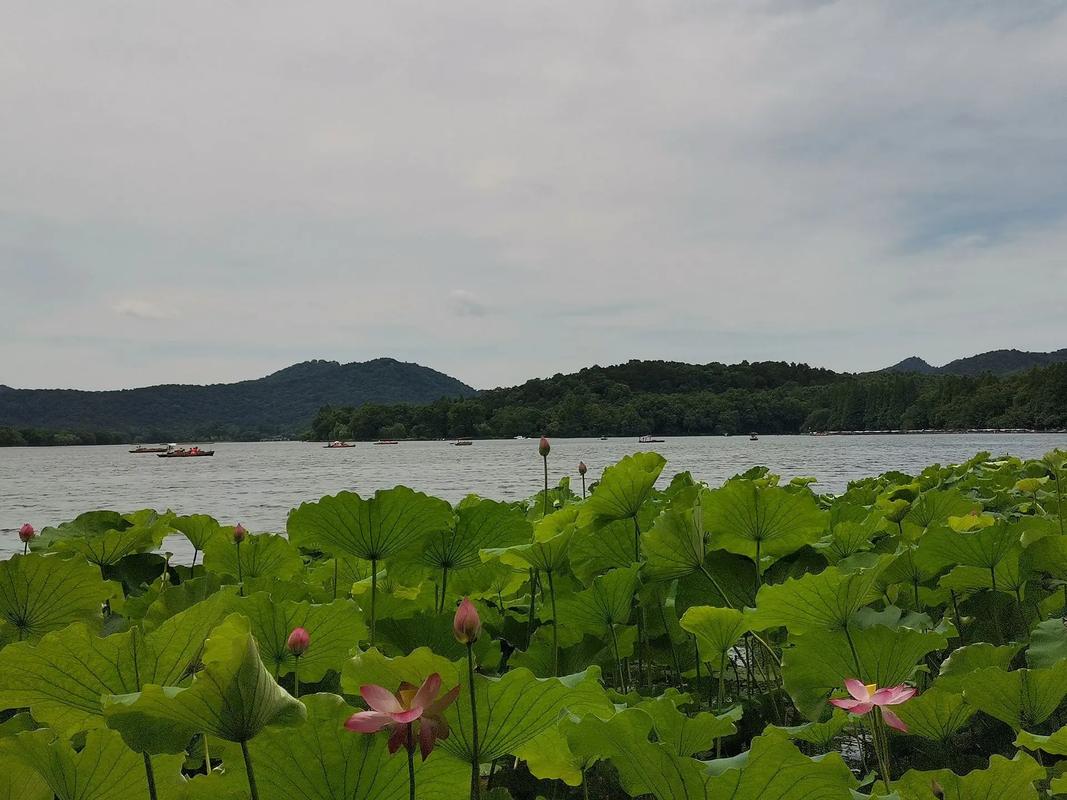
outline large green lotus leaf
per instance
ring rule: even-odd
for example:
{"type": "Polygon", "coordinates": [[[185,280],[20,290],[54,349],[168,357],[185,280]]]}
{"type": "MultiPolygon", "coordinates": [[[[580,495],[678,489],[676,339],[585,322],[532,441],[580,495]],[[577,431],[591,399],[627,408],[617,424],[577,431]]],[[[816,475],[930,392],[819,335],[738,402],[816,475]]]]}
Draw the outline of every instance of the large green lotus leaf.
{"type": "Polygon", "coordinates": [[[582,519],[590,521],[597,519],[617,520],[637,517],[642,507],[651,496],[654,487],[667,461],[658,454],[650,452],[640,452],[625,457],[614,465],[606,468],[594,492],[583,504],[582,519]]]}
{"type": "Polygon", "coordinates": [[[1026,546],[1023,557],[1025,565],[1036,571],[1048,573],[1061,580],[1067,578],[1067,537],[1057,534],[1043,537],[1026,546]]]}
{"type": "Polygon", "coordinates": [[[850,796],[848,791],[858,783],[838,753],[833,753],[814,759],[804,756],[787,738],[771,735],[754,738],[744,763],[739,770],[732,769],[714,777],[708,783],[706,797],[710,800],[725,798],[732,800],[836,800],[850,796]]]}
{"type": "Polygon", "coordinates": [[[942,689],[935,683],[930,689],[918,695],[894,710],[907,725],[910,733],[934,741],[946,741],[966,725],[977,709],[965,702],[962,694],[942,689]]]}
{"type": "Polygon", "coordinates": [[[291,674],[297,661],[285,646],[289,636],[295,627],[303,627],[310,635],[310,646],[299,660],[299,677],[304,683],[320,682],[329,670],[340,671],[351,652],[368,633],[361,611],[353,601],[342,598],[327,604],[315,604],[291,601],[277,602],[265,592],[237,599],[232,608],[248,618],[262,658],[276,676],[291,674]]]}
{"type": "Polygon", "coordinates": [[[113,565],[128,554],[150,551],[159,547],[163,539],[172,529],[170,523],[173,517],[169,514],[160,515],[150,509],[126,516],[108,511],[98,511],[82,514],[74,520],[54,528],[45,528],[34,542],[34,550],[48,549],[67,554],[79,554],[87,560],[100,566],[113,565]]]}
{"type": "Polygon", "coordinates": [[[50,631],[61,629],[74,622],[98,622],[101,618],[101,606],[115,590],[101,579],[99,568],[77,557],[66,559],[55,556],[30,554],[14,556],[0,563],[0,612],[9,638],[35,640],[50,631]]]}
{"type": "Polygon", "coordinates": [[[431,532],[418,548],[420,562],[437,570],[462,570],[482,564],[479,552],[484,549],[509,547],[513,545],[529,543],[533,538],[533,528],[519,507],[506,503],[472,497],[457,506],[455,525],[445,530],[431,532]]]}
{"type": "Polygon", "coordinates": [[[936,683],[937,686],[948,691],[961,692],[967,675],[983,668],[994,667],[1006,670],[1023,645],[1018,644],[996,646],[990,643],[982,642],[958,648],[942,663],[936,683]]]}
{"type": "Polygon", "coordinates": [[[745,614],[739,610],[707,606],[689,607],[680,620],[681,628],[696,636],[702,659],[714,665],[718,665],[720,661],[749,628],[745,614]]]}
{"type": "Polygon", "coordinates": [[[784,727],[769,725],[765,728],[764,734],[779,734],[796,741],[802,741],[812,745],[821,752],[826,752],[833,749],[835,740],[850,723],[856,721],[853,717],[841,709],[833,708],[830,719],[824,722],[808,722],[800,725],[784,727]]]}
{"type": "Polygon", "coordinates": [[[191,674],[208,634],[224,617],[233,599],[221,593],[165,621],[154,631],[144,636],[138,629],[101,638],[82,623],[46,635],[38,644],[17,643],[0,650],[0,708],[30,708],[36,719],[50,725],[65,736],[87,728],[102,726],[101,696],[135,693],[147,684],[179,685],[191,674]]]}
{"type": "MultiPolygon", "coordinates": [[[[48,787],[47,797],[59,800],[126,800],[149,797],[144,757],[126,747],[119,735],[111,731],[101,730],[92,731],[86,737],[84,747],[77,753],[65,739],[56,740],[54,733],[46,728],[0,740],[0,762],[17,764],[32,769],[48,787]]],[[[181,783],[180,767],[183,759],[179,756],[164,756],[152,758],[153,771],[160,800],[175,797],[181,783]]],[[[12,796],[24,800],[34,796],[20,793],[12,796]]]]}
{"type": "Polygon", "coordinates": [[[296,548],[280,534],[263,534],[247,535],[238,548],[230,537],[213,538],[207,544],[204,557],[204,566],[208,571],[238,577],[238,557],[240,560],[240,576],[245,580],[261,577],[289,578],[303,571],[303,562],[296,548]]]}
{"type": "Polygon", "coordinates": [[[328,591],[331,599],[347,596],[352,584],[362,581],[369,576],[370,564],[354,556],[341,555],[335,557],[313,562],[309,567],[309,583],[322,587],[328,591]]]}
{"type": "Polygon", "coordinates": [[[763,487],[753,481],[731,480],[720,489],[706,493],[702,501],[704,524],[710,535],[710,545],[759,561],[779,558],[817,541],[827,529],[827,515],[816,504],[810,492],[793,492],[774,486],[763,487]]]}
{"type": "Polygon", "coordinates": [[[990,569],[995,567],[1012,553],[1021,553],[1020,533],[1016,528],[1003,523],[971,532],[957,532],[945,527],[930,530],[919,540],[918,551],[931,561],[990,569]]]}
{"type": "Polygon", "coordinates": [[[503,548],[488,548],[480,552],[481,558],[486,561],[497,559],[509,566],[520,569],[532,568],[544,571],[559,571],[567,562],[568,551],[576,531],[575,525],[571,524],[558,533],[548,538],[531,543],[503,548]]]}
{"type": "MultiPolygon", "coordinates": [[[[411,616],[402,618],[391,617],[377,622],[376,643],[379,647],[389,645],[393,651],[402,654],[416,648],[427,647],[437,654],[453,660],[466,659],[467,647],[456,640],[452,627],[454,612],[450,611],[440,614],[429,611],[422,611],[411,616]]],[[[473,646],[478,665],[484,667],[499,661],[499,645],[487,634],[483,634],[473,646]]]]}
{"type": "Polygon", "coordinates": [[[807,575],[778,584],[761,586],[756,598],[756,610],[751,617],[752,630],[760,630],[781,626],[787,627],[791,634],[809,631],[843,629],[853,615],[868,602],[878,597],[874,587],[882,572],[893,559],[893,555],[883,555],[871,566],[851,572],[842,571],[839,567],[829,567],[820,573],[807,575]]]}
{"type": "Polygon", "coordinates": [[[700,508],[669,508],[657,517],[651,530],[642,535],[642,552],[645,558],[644,572],[651,581],[666,581],[685,576],[700,569],[705,559],[704,533],[700,521],[700,508]]]}
{"type": "Polygon", "coordinates": [[[907,584],[911,589],[913,594],[920,584],[926,583],[939,575],[947,564],[938,558],[932,557],[928,551],[919,550],[912,546],[907,546],[895,559],[880,576],[879,587],[886,587],[901,583],[907,584]]]}
{"type": "MultiPolygon", "coordinates": [[[[580,672],[590,665],[615,665],[615,655],[612,642],[604,642],[602,633],[596,636],[586,634],[576,641],[576,636],[565,626],[561,626],[559,632],[558,673],[565,674],[580,672]]],[[[552,640],[552,626],[541,626],[536,630],[527,650],[513,653],[508,662],[509,666],[526,668],[539,677],[553,677],[557,672],[552,640]]],[[[616,630],[616,636],[620,658],[625,658],[632,654],[636,638],[636,626],[616,630]]]]}
{"type": "Polygon", "coordinates": [[[946,769],[931,771],[910,770],[891,785],[901,800],[930,800],[934,797],[931,787],[935,780],[941,787],[944,800],[1034,800],[1038,800],[1039,794],[1034,784],[1045,777],[1045,770],[1029,755],[1018,753],[1011,760],[999,755],[992,756],[987,769],[973,771],[962,777],[946,769]]]}
{"type": "Polygon", "coordinates": [[[703,712],[690,716],[680,711],[670,697],[661,697],[639,703],[636,707],[646,712],[652,718],[657,741],[667,746],[680,756],[690,756],[713,749],[716,739],[733,734],[737,730],[734,723],[741,718],[742,707],[738,706],[721,715],[703,712]]]}
{"type": "MultiPolygon", "coordinates": [[[[390,691],[395,691],[405,682],[418,686],[431,674],[437,673],[441,676],[443,688],[447,690],[460,683],[458,662],[453,662],[421,646],[407,655],[389,658],[374,648],[358,653],[345,664],[342,670],[341,686],[346,694],[358,696],[362,685],[372,684],[384,687],[390,691]]],[[[465,659],[463,665],[463,676],[467,675],[465,659]]]]}
{"type": "Polygon", "coordinates": [[[596,576],[613,569],[629,567],[634,561],[634,529],[632,520],[599,521],[579,529],[571,542],[568,559],[571,570],[584,584],[589,585],[596,576]]]}
{"type": "Polygon", "coordinates": [[[695,572],[679,579],[676,597],[676,611],[682,613],[690,607],[709,605],[739,609],[755,605],[756,579],[755,564],[749,559],[719,549],[708,554],[702,567],[695,572]]]}
{"type": "Polygon", "coordinates": [[[310,503],[305,503],[290,512],[287,523],[287,531],[293,544],[299,547],[324,550],[334,555],[346,554],[367,560],[381,561],[394,555],[406,547],[432,534],[449,530],[454,512],[448,503],[401,486],[378,491],[369,500],[351,492],[344,492],[310,503]]]}
{"type": "MultiPolygon", "coordinates": [[[[176,586],[167,584],[161,591],[157,584],[151,592],[146,592],[145,596],[150,601],[142,614],[142,625],[147,632],[159,627],[168,619],[220,593],[236,597],[236,589],[231,586],[224,588],[218,574],[208,573],[199,577],[185,581],[176,586]]],[[[127,612],[131,604],[127,602],[127,612]]]]}
{"type": "MultiPolygon", "coordinates": [[[[565,713],[581,718],[588,715],[610,716],[612,705],[599,681],[600,670],[591,666],[587,671],[559,678],[538,678],[528,670],[521,668],[511,670],[500,677],[475,676],[479,732],[479,754],[482,764],[510,754],[523,759],[528,752],[526,747],[546,730],[556,725],[565,713]]],[[[465,684],[457,701],[446,714],[453,731],[443,747],[459,759],[469,764],[473,748],[471,738],[472,724],[468,690],[465,684]]]]}
{"type": "MultiPolygon", "coordinates": [[[[54,795],[50,787],[35,769],[33,764],[27,763],[25,759],[13,756],[0,744],[0,800],[53,800],[54,795]]],[[[38,727],[28,713],[20,713],[0,724],[0,738],[13,737],[22,732],[34,730],[38,727]]]]}
{"type": "Polygon", "coordinates": [[[561,779],[571,787],[581,786],[584,777],[583,770],[585,763],[574,754],[561,727],[553,726],[545,730],[521,748],[522,758],[533,777],[543,780],[561,779]]]}
{"type": "Polygon", "coordinates": [[[946,524],[950,517],[961,517],[981,510],[981,503],[962,494],[958,489],[932,490],[924,492],[915,500],[904,520],[923,529],[946,524]]]}
{"type": "Polygon", "coordinates": [[[859,521],[843,521],[834,525],[830,533],[812,545],[826,557],[830,563],[835,564],[858,553],[870,550],[872,546],[872,532],[870,528],[859,521]]]}
{"type": "Polygon", "coordinates": [[[201,514],[179,516],[171,520],[171,526],[182,534],[196,550],[203,551],[208,543],[217,538],[228,540],[231,538],[226,530],[212,516],[201,514]]]}
{"type": "Polygon", "coordinates": [[[1031,632],[1030,643],[1026,652],[1027,663],[1032,668],[1041,668],[1050,667],[1062,660],[1067,658],[1067,625],[1061,617],[1042,621],[1031,632]]]}
{"type": "Polygon", "coordinates": [[[996,667],[983,668],[966,675],[962,682],[964,697],[968,703],[987,714],[1008,724],[1018,731],[1044,722],[1057,708],[1067,692],[1067,662],[1060,662],[1048,669],[1021,669],[1009,671],[996,667]]]}
{"type": "Polygon", "coordinates": [[[958,566],[939,579],[938,584],[942,589],[956,592],[958,596],[966,597],[979,591],[992,590],[1014,596],[1018,590],[1020,598],[1025,595],[1025,586],[1029,576],[1021,571],[1019,551],[1011,553],[996,566],[995,573],[986,568],[971,566],[958,566]]]}
{"type": "Polygon", "coordinates": [[[280,687],[263,665],[247,619],[237,614],[232,614],[212,631],[205,645],[202,658],[203,667],[189,688],[165,687],[153,684],[146,685],[138,697],[130,702],[105,702],[104,711],[108,726],[120,730],[135,726],[145,718],[153,718],[188,727],[228,741],[248,741],[269,725],[298,725],[307,716],[304,707],[280,687]]]}
{"type": "MultiPolygon", "coordinates": [[[[249,747],[261,800],[408,800],[407,762],[402,752],[393,757],[388,753],[386,734],[354,734],[343,729],[344,722],[355,710],[335,694],[316,694],[302,698],[309,717],[297,737],[287,730],[269,728],[251,742],[249,747]]],[[[469,795],[470,764],[456,760],[439,747],[427,760],[415,759],[416,797],[425,800],[465,798],[469,795]]]]}
{"type": "Polygon", "coordinates": [[[845,679],[858,678],[865,683],[884,687],[900,684],[911,679],[918,663],[927,653],[944,648],[948,642],[945,636],[935,632],[923,632],[916,629],[876,626],[849,631],[857,653],[855,657],[843,631],[811,631],[800,636],[790,636],[794,646],[784,650],[782,671],[785,688],[793,698],[798,709],[809,719],[817,719],[827,710],[827,699],[834,692],[843,691],[845,679]],[[856,661],[857,655],[859,662],[858,675],[856,661]]]}
{"type": "Polygon", "coordinates": [[[557,601],[559,624],[579,631],[601,636],[615,625],[623,625],[628,622],[638,584],[638,567],[632,566],[626,569],[617,569],[596,578],[590,588],[563,598],[557,601]]]}

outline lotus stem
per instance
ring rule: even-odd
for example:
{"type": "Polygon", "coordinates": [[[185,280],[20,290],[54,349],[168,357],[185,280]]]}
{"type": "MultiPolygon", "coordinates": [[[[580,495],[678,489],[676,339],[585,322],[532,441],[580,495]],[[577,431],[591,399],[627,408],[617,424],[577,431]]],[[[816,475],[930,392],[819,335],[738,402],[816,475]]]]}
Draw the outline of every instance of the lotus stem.
{"type": "Polygon", "coordinates": [[[997,641],[996,645],[1003,645],[1004,641],[1001,625],[998,613],[998,602],[995,566],[990,566],[991,582],[991,616],[993,617],[994,629],[997,641]]]}
{"type": "Polygon", "coordinates": [[[844,632],[849,645],[856,669],[856,678],[863,681],[863,672],[859,656],[852,637],[847,622],[844,627],[844,632]]]}
{"type": "Polygon", "coordinates": [[[613,622],[609,627],[616,664],[619,675],[619,683],[623,694],[626,694],[628,690],[626,681],[624,677],[618,643],[613,622]]]}
{"type": "Polygon", "coordinates": [[[543,512],[543,517],[547,517],[548,513],[548,501],[549,497],[548,480],[548,458],[547,454],[543,456],[544,470],[544,489],[543,512]]]}
{"type": "MultiPolygon", "coordinates": [[[[961,643],[966,644],[966,639],[964,635],[963,625],[958,606],[957,596],[954,588],[950,593],[957,630],[961,643]]],[[[1067,613],[1067,583],[1064,587],[1065,599],[1065,613],[1067,613]]]]}
{"type": "Polygon", "coordinates": [[[193,559],[192,560],[191,567],[195,568],[196,564],[196,560],[199,552],[198,548],[194,547],[193,559]]]}
{"type": "Polygon", "coordinates": [[[442,580],[440,596],[440,611],[442,614],[445,610],[447,602],[446,599],[446,595],[448,579],[448,566],[442,566],[442,580]]]}
{"type": "Polygon", "coordinates": [[[241,542],[239,540],[235,542],[237,558],[237,564],[239,591],[239,595],[243,597],[244,596],[243,585],[242,562],[241,564],[240,546],[241,542]]]}
{"type": "Polygon", "coordinates": [[[294,697],[298,699],[300,695],[299,664],[300,655],[294,655],[294,697]]]}
{"type": "Polygon", "coordinates": [[[536,606],[536,598],[538,570],[531,568],[530,573],[530,597],[528,617],[528,627],[527,650],[533,637],[536,606]]]}
{"type": "Polygon", "coordinates": [[[375,646],[376,622],[376,604],[377,582],[377,559],[372,557],[371,562],[372,571],[371,578],[370,624],[370,642],[371,646],[375,646]]]}
{"type": "Polygon", "coordinates": [[[157,793],[154,772],[150,757],[148,753],[142,752],[144,762],[149,796],[150,800],[157,800],[157,793]]]}
{"type": "Polygon", "coordinates": [[[473,642],[467,642],[468,679],[469,691],[471,702],[472,724],[472,746],[470,795],[472,800],[480,800],[480,753],[476,696],[473,642]]]}
{"type": "Polygon", "coordinates": [[[201,733],[202,739],[202,744],[204,757],[205,775],[209,775],[211,772],[211,765],[210,752],[207,732],[201,733]]]}
{"type": "Polygon", "coordinates": [[[24,546],[23,555],[27,555],[28,551],[28,542],[24,542],[24,546]]]}
{"type": "Polygon", "coordinates": [[[240,743],[248,780],[251,800],[259,800],[259,795],[252,764],[246,740],[242,740],[240,743]]]}
{"type": "Polygon", "coordinates": [[[415,749],[412,725],[409,723],[407,727],[407,740],[406,745],[408,768],[409,790],[409,800],[416,800],[416,787],[414,761],[414,755],[415,749]]]}
{"type": "Polygon", "coordinates": [[[584,474],[581,475],[582,491],[582,496],[583,500],[586,499],[586,479],[584,474]]]}
{"type": "Polygon", "coordinates": [[[556,595],[554,590],[553,575],[553,570],[547,570],[549,593],[553,619],[552,623],[553,643],[553,676],[558,677],[559,673],[558,625],[558,621],[556,607],[556,595]]]}

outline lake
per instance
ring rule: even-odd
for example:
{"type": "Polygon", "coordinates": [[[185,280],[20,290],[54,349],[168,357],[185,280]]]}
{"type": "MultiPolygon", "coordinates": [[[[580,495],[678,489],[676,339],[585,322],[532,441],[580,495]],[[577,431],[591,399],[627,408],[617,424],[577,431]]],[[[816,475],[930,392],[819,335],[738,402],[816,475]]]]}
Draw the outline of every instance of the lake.
{"type": "MultiPolygon", "coordinates": [[[[391,447],[362,442],[350,449],[325,449],[319,444],[297,442],[217,443],[212,458],[161,459],[151,454],[133,455],[126,446],[0,448],[0,555],[22,550],[14,531],[25,521],[39,529],[71,519],[81,512],[101,508],[127,511],[149,507],[186,514],[207,513],[226,523],[243,522],[252,532],[284,531],[287,512],[298,504],[346,489],[365,495],[400,483],[455,503],[471,491],[493,499],[512,500],[531,496],[541,488],[542,470],[536,439],[477,441],[470,447],[454,447],[451,442],[402,442],[391,447]]],[[[583,459],[589,467],[588,481],[624,455],[643,449],[654,449],[668,459],[662,483],[681,470],[714,485],[755,465],[765,465],[786,478],[801,475],[816,476],[818,491],[841,492],[850,480],[895,469],[913,473],[932,463],[958,463],[981,451],[1033,459],[1056,447],[1067,449],[1067,434],[919,434],[864,436],[765,436],[753,443],[745,436],[668,438],[663,444],[642,445],[632,438],[553,440],[549,462],[551,483],[570,473],[573,487],[578,490],[577,462],[583,459]]],[[[180,537],[165,544],[182,562],[191,557],[191,549],[180,537]]]]}

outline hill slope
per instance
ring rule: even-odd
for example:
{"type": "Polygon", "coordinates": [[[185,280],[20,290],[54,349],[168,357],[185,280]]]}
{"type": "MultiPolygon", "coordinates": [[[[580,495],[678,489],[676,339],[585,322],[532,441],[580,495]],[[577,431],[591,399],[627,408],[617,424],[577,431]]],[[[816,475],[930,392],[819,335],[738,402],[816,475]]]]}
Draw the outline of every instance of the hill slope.
{"type": "Polygon", "coordinates": [[[119,391],[29,390],[0,386],[0,427],[112,431],[150,438],[183,437],[299,433],[322,405],[343,404],[357,406],[367,403],[425,403],[445,397],[468,397],[477,392],[460,381],[424,366],[384,358],[347,364],[318,360],[296,364],[260,379],[213,385],[162,385],[119,391]]]}
{"type": "Polygon", "coordinates": [[[976,376],[986,373],[997,375],[1007,375],[1038,367],[1067,362],[1067,348],[1051,352],[1033,352],[1005,349],[991,351],[952,361],[940,367],[934,367],[920,357],[912,356],[886,369],[882,372],[908,372],[922,374],[934,374],[976,376]]]}

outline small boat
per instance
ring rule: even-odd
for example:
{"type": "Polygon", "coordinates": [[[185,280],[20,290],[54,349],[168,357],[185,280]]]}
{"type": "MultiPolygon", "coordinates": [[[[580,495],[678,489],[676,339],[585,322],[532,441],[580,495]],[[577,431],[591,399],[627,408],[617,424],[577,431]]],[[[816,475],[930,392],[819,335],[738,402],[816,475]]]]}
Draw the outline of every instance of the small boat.
{"type": "Polygon", "coordinates": [[[473,445],[473,441],[469,439],[459,439],[453,442],[454,446],[469,446],[473,445]]]}
{"type": "Polygon", "coordinates": [[[203,450],[197,446],[189,448],[175,448],[171,449],[166,452],[156,454],[161,458],[203,457],[214,456],[214,450],[203,450]]]}
{"type": "Polygon", "coordinates": [[[374,442],[375,445],[395,445],[399,444],[398,440],[385,439],[379,440],[374,442]]]}
{"type": "Polygon", "coordinates": [[[166,453],[175,446],[173,445],[169,445],[147,446],[142,445],[128,451],[131,454],[156,453],[166,453]]]}
{"type": "Polygon", "coordinates": [[[323,446],[326,449],[333,449],[348,448],[355,447],[355,444],[349,443],[342,441],[338,440],[330,442],[323,446]]]}
{"type": "Polygon", "coordinates": [[[526,440],[530,437],[528,437],[524,435],[517,435],[512,438],[515,440],[526,440]]]}
{"type": "Polygon", "coordinates": [[[663,439],[655,438],[651,435],[644,435],[639,438],[638,442],[642,444],[657,443],[662,443],[666,441],[663,439]]]}
{"type": "Polygon", "coordinates": [[[750,441],[758,441],[758,436],[756,432],[751,432],[749,438],[750,441]]]}

